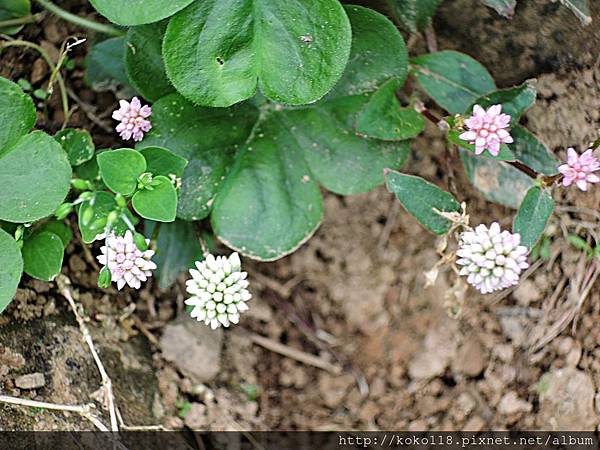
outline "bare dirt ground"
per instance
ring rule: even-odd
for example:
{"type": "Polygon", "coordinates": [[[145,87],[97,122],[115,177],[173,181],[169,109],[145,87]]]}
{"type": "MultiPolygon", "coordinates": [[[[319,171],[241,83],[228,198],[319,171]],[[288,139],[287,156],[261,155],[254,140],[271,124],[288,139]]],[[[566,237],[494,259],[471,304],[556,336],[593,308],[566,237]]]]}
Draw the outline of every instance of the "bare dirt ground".
{"type": "MultiPolygon", "coordinates": [[[[69,247],[63,273],[69,277],[90,320],[88,324],[114,386],[117,404],[127,425],[163,424],[166,428],[285,430],[368,430],[595,429],[599,424],[600,350],[600,291],[595,283],[586,291],[583,285],[598,276],[598,266],[563,239],[567,232],[595,241],[599,228],[599,190],[584,195],[572,191],[558,199],[559,211],[548,230],[550,258],[536,261],[518,288],[499,295],[481,296],[469,288],[457,316],[448,313],[448,306],[458,306],[453,273],[443,272],[433,286],[425,288],[425,274],[436,262],[435,239],[399,207],[384,187],[353,197],[326,196],[326,217],[316,236],[293,255],[268,265],[245,261],[251,275],[254,297],[251,308],[236,328],[215,332],[184,318],[182,282],[162,293],[151,283],[139,294],[97,289],[93,260],[76,239],[69,247]]],[[[468,1],[447,2],[435,23],[440,48],[457,48],[481,59],[504,86],[536,77],[540,100],[527,114],[527,125],[561,158],[567,145],[582,146],[597,136],[600,118],[600,100],[597,33],[589,28],[579,33],[578,21],[554,4],[542,7],[524,1],[511,23],[483,7],[473,6],[469,24],[457,31],[450,19],[468,1]],[[531,22],[544,17],[541,29],[531,22]]],[[[24,279],[12,306],[0,319],[0,391],[9,395],[66,404],[84,404],[99,396],[100,378],[67,305],[55,285],[24,279]],[[26,389],[20,376],[35,373],[45,376],[42,387],[26,389]]],[[[77,68],[69,74],[68,83],[79,99],[71,125],[90,128],[98,147],[116,145],[116,137],[91,120],[90,115],[103,122],[116,103],[113,93],[94,93],[82,83],[84,47],[76,49],[77,68]]],[[[92,429],[92,425],[77,415],[0,405],[0,429],[92,429]]],[[[433,126],[414,143],[406,170],[447,186],[449,178],[442,137],[433,126]]],[[[514,211],[485,202],[466,181],[458,160],[451,163],[459,198],[468,202],[472,223],[497,221],[509,227],[514,211]]],[[[48,81],[49,71],[35,53],[11,50],[1,56],[0,74],[15,79],[26,77],[41,87],[48,81]]],[[[48,16],[41,25],[28,26],[23,35],[55,53],[66,36],[82,31],[48,16]]],[[[47,115],[40,111],[38,124],[52,131],[62,120],[58,99],[54,95],[47,115]]],[[[74,0],[61,5],[76,13],[90,14],[90,10],[74,0]]]]}

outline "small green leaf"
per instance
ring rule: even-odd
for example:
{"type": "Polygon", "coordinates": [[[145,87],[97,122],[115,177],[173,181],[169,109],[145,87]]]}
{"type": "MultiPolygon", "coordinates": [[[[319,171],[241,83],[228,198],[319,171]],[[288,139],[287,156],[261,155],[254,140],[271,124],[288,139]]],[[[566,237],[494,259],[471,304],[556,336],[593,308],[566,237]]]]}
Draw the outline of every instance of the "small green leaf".
{"type": "Polygon", "coordinates": [[[226,107],[252,97],[258,87],[267,98],[286,104],[297,105],[311,103],[323,97],[341,77],[349,56],[351,44],[351,30],[349,21],[341,4],[336,0],[204,0],[195,2],[170,20],[164,40],[163,52],[168,76],[179,92],[193,102],[205,106],[226,107]]]}
{"type": "Polygon", "coordinates": [[[25,240],[22,250],[24,265],[24,271],[29,275],[40,280],[47,281],[52,281],[60,272],[64,255],[64,247],[63,242],[60,237],[53,233],[48,231],[44,231],[33,235],[25,240]]]}
{"type": "Polygon", "coordinates": [[[97,91],[114,90],[120,86],[129,86],[130,82],[125,67],[125,37],[117,37],[105,40],[93,46],[88,55],[85,63],[86,67],[85,80],[87,84],[97,91]]]}
{"type": "Polygon", "coordinates": [[[53,214],[56,209],[64,200],[69,190],[72,171],[65,152],[55,140],[41,131],[35,131],[19,139],[15,145],[0,152],[0,184],[3,190],[0,200],[0,219],[12,222],[23,223],[37,220],[53,214]]]}
{"type": "Polygon", "coordinates": [[[400,86],[405,82],[408,72],[408,52],[403,38],[396,26],[387,18],[378,12],[360,6],[346,5],[345,8],[352,26],[352,46],[350,58],[343,74],[340,80],[326,98],[333,98],[352,95],[357,95],[374,92],[387,81],[391,78],[397,79],[400,86]]]}
{"type": "Polygon", "coordinates": [[[159,23],[132,27],[128,30],[125,57],[127,74],[134,88],[145,98],[151,101],[155,101],[164,96],[174,91],[173,87],[167,77],[162,56],[162,44],[168,21],[164,21],[159,23]]]}
{"type": "MultiPolygon", "coordinates": [[[[114,195],[108,192],[103,191],[99,191],[94,193],[92,200],[86,201],[79,205],[78,212],[78,223],[82,236],[83,241],[88,244],[94,242],[97,236],[104,233],[105,229],[96,229],[90,226],[99,221],[106,221],[110,212],[115,210],[117,206],[114,195]],[[84,220],[85,211],[90,210],[91,207],[92,214],[88,221],[84,220]]],[[[125,233],[125,231],[129,229],[126,223],[119,217],[112,229],[116,234],[121,235],[125,233]]],[[[132,224],[135,225],[137,220],[127,209],[126,214],[132,224]]]]}
{"type": "Polygon", "coordinates": [[[509,19],[513,17],[516,4],[516,0],[482,0],[482,3],[489,7],[494,9],[499,14],[504,17],[509,19]]]}
{"type": "Polygon", "coordinates": [[[181,157],[174,153],[162,147],[145,147],[140,152],[145,158],[147,165],[146,170],[154,175],[162,175],[167,177],[174,176],[178,178],[183,177],[184,170],[188,163],[186,159],[181,157]]]}
{"type": "Polygon", "coordinates": [[[128,0],[125,5],[122,0],[89,0],[95,9],[112,22],[121,25],[138,25],[152,23],[171,16],[184,8],[195,0],[128,0]]]}
{"type": "MultiPolygon", "coordinates": [[[[10,20],[23,18],[31,14],[31,9],[30,0],[3,0],[0,3],[0,22],[10,20]]],[[[18,33],[22,28],[21,24],[17,26],[0,27],[0,33],[7,34],[13,34],[18,33]]]]}
{"type": "Polygon", "coordinates": [[[370,99],[358,115],[357,132],[362,135],[373,138],[384,140],[402,140],[411,138],[417,136],[424,129],[425,123],[423,116],[411,107],[402,108],[396,96],[396,90],[399,84],[397,80],[391,79],[372,95],[370,99]]]}
{"type": "Polygon", "coordinates": [[[12,300],[16,292],[18,284],[21,278],[23,269],[23,262],[20,249],[13,237],[0,228],[0,314],[12,300]]]}
{"type": "Polygon", "coordinates": [[[553,211],[555,203],[550,194],[539,187],[535,186],[528,191],[519,209],[514,221],[513,228],[513,232],[521,234],[521,244],[531,249],[542,234],[553,211]]]}
{"type": "Polygon", "coordinates": [[[78,166],[73,169],[77,178],[83,179],[92,182],[98,181],[101,179],[98,165],[96,157],[98,153],[88,161],[79,166],[78,166]]]}
{"type": "Polygon", "coordinates": [[[535,88],[527,83],[521,85],[513,88],[494,91],[483,96],[476,100],[467,110],[466,115],[471,114],[473,106],[477,104],[485,108],[498,104],[502,104],[502,112],[512,117],[511,126],[517,126],[520,116],[535,103],[537,92],[535,88]]]}
{"type": "Polygon", "coordinates": [[[36,120],[36,111],[33,102],[29,96],[25,94],[19,86],[8,79],[0,77],[0,155],[4,149],[13,145],[21,138],[27,134],[35,124],[36,120]]]}
{"type": "Polygon", "coordinates": [[[495,89],[495,84],[491,76],[481,64],[469,56],[455,51],[442,51],[419,56],[411,60],[412,73],[426,93],[443,108],[452,114],[463,114],[471,104],[480,97],[495,89]]]}
{"type": "Polygon", "coordinates": [[[58,132],[54,137],[60,143],[67,154],[70,162],[72,166],[78,166],[90,160],[94,155],[95,147],[91,136],[87,130],[79,129],[65,129],[58,132]]]}
{"type": "Polygon", "coordinates": [[[166,176],[155,176],[151,191],[146,189],[136,192],[132,199],[132,205],[136,212],[146,219],[162,222],[171,222],[175,220],[177,208],[177,193],[171,181],[166,176]]]}
{"type": "Polygon", "coordinates": [[[475,155],[468,151],[461,149],[461,157],[468,179],[484,196],[488,200],[517,209],[521,203],[526,193],[534,184],[534,180],[508,164],[488,158],[483,158],[475,155]]]}
{"type": "Polygon", "coordinates": [[[440,235],[447,233],[453,223],[435,211],[441,212],[461,212],[461,206],[451,194],[442,190],[433,184],[419,177],[404,174],[394,171],[386,171],[386,180],[387,186],[390,192],[394,193],[404,208],[420,222],[425,228],[434,233],[440,235]]]}
{"type": "MultiPolygon", "coordinates": [[[[505,143],[500,146],[500,151],[498,155],[494,157],[487,149],[481,154],[476,156],[501,161],[514,161],[517,159],[515,154],[510,149],[505,143]]],[[[463,140],[459,137],[462,132],[456,130],[452,130],[448,132],[447,138],[449,142],[458,146],[474,154],[475,154],[475,145],[469,143],[463,140]]]]}
{"type": "Polygon", "coordinates": [[[146,161],[141,153],[135,150],[129,149],[119,149],[101,153],[97,155],[97,160],[101,176],[106,186],[114,192],[127,196],[132,194],[136,189],[139,176],[146,171],[146,161]]]}
{"type": "Polygon", "coordinates": [[[518,125],[511,129],[511,134],[514,140],[509,146],[517,159],[543,175],[554,175],[558,173],[557,168],[560,162],[548,149],[543,143],[538,140],[535,136],[522,126],[518,125]]]}
{"type": "Polygon", "coordinates": [[[65,224],[64,222],[56,220],[50,220],[42,225],[39,229],[40,232],[45,231],[50,232],[60,237],[63,243],[65,249],[73,238],[73,233],[70,227],[65,224]]]}
{"type": "Polygon", "coordinates": [[[588,0],[560,0],[562,4],[566,6],[571,9],[584,26],[588,25],[592,22],[592,18],[589,5],[588,0]]]}
{"type": "Polygon", "coordinates": [[[393,13],[411,33],[415,33],[424,29],[425,29],[434,15],[438,6],[442,0],[387,0],[387,4],[390,6],[393,13]]]}
{"type": "Polygon", "coordinates": [[[194,267],[194,262],[199,261],[203,259],[203,253],[197,237],[192,223],[177,220],[172,223],[165,223],[161,225],[160,232],[157,241],[157,246],[160,250],[153,259],[158,267],[156,276],[159,278],[159,285],[161,289],[167,289],[175,282],[178,275],[194,267]]]}

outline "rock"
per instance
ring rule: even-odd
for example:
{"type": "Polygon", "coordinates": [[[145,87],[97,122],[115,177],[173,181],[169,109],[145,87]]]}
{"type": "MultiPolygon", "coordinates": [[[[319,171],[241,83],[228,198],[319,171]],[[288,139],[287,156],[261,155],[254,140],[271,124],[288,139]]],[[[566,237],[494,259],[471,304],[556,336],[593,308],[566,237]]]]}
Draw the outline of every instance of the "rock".
{"type": "Polygon", "coordinates": [[[321,396],[325,405],[331,408],[334,408],[340,405],[345,397],[348,390],[354,382],[354,378],[349,375],[336,376],[325,373],[320,376],[318,385],[321,396]]]}
{"type": "Polygon", "coordinates": [[[513,295],[517,300],[520,305],[526,306],[533,302],[540,300],[542,297],[542,293],[537,285],[530,279],[526,279],[519,284],[518,288],[514,291],[513,295]]]}
{"type": "Polygon", "coordinates": [[[500,320],[501,326],[504,333],[507,336],[511,339],[515,347],[518,347],[525,342],[526,334],[522,323],[519,318],[513,317],[502,317],[500,320]]]}
{"type": "Polygon", "coordinates": [[[414,379],[429,379],[442,375],[455,353],[455,343],[449,328],[439,327],[435,327],[430,330],[425,338],[422,351],[418,353],[410,363],[409,368],[409,375],[414,379]]]}
{"type": "Polygon", "coordinates": [[[479,375],[483,370],[485,365],[484,350],[482,346],[478,340],[474,338],[470,338],[462,344],[457,353],[456,357],[453,361],[453,371],[459,373],[472,377],[479,375]]]}
{"type": "Polygon", "coordinates": [[[593,406],[595,390],[591,377],[584,372],[572,367],[552,371],[542,376],[537,387],[540,397],[540,408],[537,418],[537,424],[541,429],[552,430],[587,431],[595,430],[598,423],[598,418],[593,406]]]}
{"type": "Polygon", "coordinates": [[[482,418],[478,416],[473,416],[475,417],[470,418],[463,428],[463,431],[467,431],[474,432],[480,431],[484,428],[485,424],[485,422],[482,418]]]}
{"type": "Polygon", "coordinates": [[[160,341],[163,357],[168,361],[174,363],[177,368],[197,383],[205,383],[210,381],[219,373],[223,335],[222,329],[211,330],[208,326],[186,317],[166,326],[160,341]]]}
{"type": "Polygon", "coordinates": [[[20,376],[15,379],[15,384],[18,388],[27,390],[41,388],[46,384],[44,376],[42,373],[34,373],[20,376]]]}
{"type": "Polygon", "coordinates": [[[528,402],[519,398],[517,393],[514,391],[510,391],[503,396],[498,406],[498,410],[501,414],[510,415],[522,412],[530,412],[533,408],[531,404],[528,402]]]}
{"type": "Polygon", "coordinates": [[[207,410],[206,406],[200,403],[192,403],[189,409],[185,415],[184,422],[186,426],[193,430],[197,430],[206,429],[208,426],[208,421],[207,410]]]}

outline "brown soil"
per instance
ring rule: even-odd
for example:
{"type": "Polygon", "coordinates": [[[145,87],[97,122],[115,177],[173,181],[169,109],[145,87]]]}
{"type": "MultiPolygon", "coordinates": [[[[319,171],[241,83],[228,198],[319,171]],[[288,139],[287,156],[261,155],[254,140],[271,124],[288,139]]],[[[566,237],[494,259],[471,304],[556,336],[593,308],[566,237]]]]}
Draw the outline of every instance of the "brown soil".
{"type": "MultiPolygon", "coordinates": [[[[395,430],[566,429],[595,429],[599,422],[595,395],[600,382],[600,292],[595,286],[582,303],[580,275],[593,265],[563,239],[566,232],[594,238],[598,230],[598,189],[584,195],[571,191],[558,199],[561,208],[546,232],[552,243],[550,260],[537,262],[518,288],[503,295],[481,296],[471,289],[464,294],[451,272],[442,272],[433,286],[425,288],[425,274],[437,261],[435,240],[401,209],[383,187],[369,193],[345,198],[327,194],[325,220],[313,239],[293,255],[268,265],[245,261],[251,274],[254,297],[251,308],[239,326],[206,339],[204,327],[183,321],[183,289],[181,283],[162,293],[151,283],[138,295],[95,288],[94,263],[77,241],[70,245],[63,270],[79,292],[93,335],[116,390],[116,400],[127,424],[162,424],[169,428],[220,429],[395,430]],[[318,357],[330,370],[305,365],[255,344],[252,333],[318,357]],[[200,367],[185,365],[171,350],[177,339],[202,355],[200,367]],[[457,317],[449,314],[448,306],[461,309],[457,317]]],[[[582,147],[597,135],[600,105],[597,33],[590,28],[580,32],[578,22],[555,4],[543,8],[544,26],[539,30],[535,2],[521,2],[513,22],[507,22],[483,7],[473,7],[473,15],[456,30],[451,19],[466,1],[446,2],[435,24],[442,47],[456,48],[479,57],[505,85],[536,76],[540,100],[527,115],[527,124],[561,157],[567,145],[582,147]],[[510,62],[516,48],[523,62],[510,62]]],[[[0,328],[0,392],[56,403],[81,404],[91,402],[101,382],[67,304],[53,285],[25,279],[0,328]],[[15,387],[16,376],[36,372],[45,375],[45,386],[30,392],[15,387]]],[[[78,416],[0,405],[0,429],[92,429],[91,424],[78,416]]],[[[432,126],[412,146],[412,157],[405,170],[447,186],[449,173],[439,132],[432,126]]],[[[509,227],[514,211],[485,202],[467,183],[458,162],[451,163],[459,196],[468,202],[472,223],[497,221],[509,227]]],[[[0,74],[15,79],[31,76],[31,67],[38,66],[37,87],[48,81],[48,72],[32,53],[12,50],[2,55],[0,74]]],[[[94,105],[96,117],[114,108],[114,94],[92,92],[83,85],[81,68],[86,49],[82,47],[75,53],[78,69],[69,74],[68,83],[86,105],[94,105]]],[[[49,17],[42,26],[27,26],[24,37],[56,50],[69,33],[79,31],[49,17]]],[[[93,124],[80,107],[73,115],[72,125],[90,128],[99,147],[115,144],[115,137],[93,124]]],[[[38,124],[53,131],[62,119],[57,95],[51,99],[48,117],[40,112],[38,124]]],[[[75,0],[63,3],[75,13],[90,12],[75,0]]]]}

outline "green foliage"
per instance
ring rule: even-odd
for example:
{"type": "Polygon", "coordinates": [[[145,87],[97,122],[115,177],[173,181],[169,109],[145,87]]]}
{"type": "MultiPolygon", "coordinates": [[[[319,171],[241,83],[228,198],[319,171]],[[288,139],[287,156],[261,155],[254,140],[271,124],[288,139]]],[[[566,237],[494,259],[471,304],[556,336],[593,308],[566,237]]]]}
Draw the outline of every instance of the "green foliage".
{"type": "Polygon", "coordinates": [[[29,275],[43,281],[52,281],[61,270],[64,253],[64,245],[62,239],[57,235],[48,231],[43,231],[26,238],[22,250],[24,265],[24,271],[29,275]]]}
{"type": "Polygon", "coordinates": [[[61,240],[65,249],[73,238],[73,233],[70,227],[65,224],[64,222],[56,220],[49,220],[41,225],[39,229],[40,232],[45,231],[50,232],[58,236],[61,240]]]}
{"type": "Polygon", "coordinates": [[[411,60],[412,73],[424,91],[443,108],[452,114],[461,114],[480,97],[495,89],[495,84],[492,78],[484,67],[470,56],[454,51],[441,51],[435,53],[419,56],[411,60]]]}
{"type": "Polygon", "coordinates": [[[516,4],[516,0],[482,0],[482,3],[489,7],[493,8],[499,14],[507,18],[512,18],[516,4]]]}
{"type": "Polygon", "coordinates": [[[392,78],[382,86],[377,92],[373,94],[368,102],[358,114],[357,132],[364,136],[384,140],[405,140],[416,136],[420,134],[424,128],[425,124],[425,120],[422,115],[410,106],[405,108],[401,107],[395,94],[399,84],[398,80],[392,78]]]}
{"type": "Polygon", "coordinates": [[[509,144],[517,159],[543,175],[554,175],[558,172],[557,168],[560,162],[541,141],[524,127],[517,125],[510,130],[515,143],[509,144]]]}
{"type": "Polygon", "coordinates": [[[130,83],[125,66],[125,53],[126,43],[124,37],[116,37],[105,40],[94,45],[87,56],[85,65],[87,69],[85,75],[85,82],[97,91],[114,90],[121,86],[129,86],[130,83]]]}
{"type": "Polygon", "coordinates": [[[167,1],[161,0],[127,0],[127,5],[120,0],[90,0],[93,6],[103,15],[113,22],[120,25],[137,25],[146,24],[159,21],[172,15],[184,8],[195,0],[171,0],[167,1]]]}
{"type": "Polygon", "coordinates": [[[93,158],[95,151],[95,147],[91,136],[87,130],[79,129],[65,129],[58,132],[54,137],[61,145],[65,151],[72,166],[79,166],[93,158]]]}
{"type": "Polygon", "coordinates": [[[571,9],[584,26],[588,25],[592,22],[592,18],[589,4],[588,0],[560,0],[560,2],[566,6],[571,9]]]}
{"type": "Polygon", "coordinates": [[[258,86],[266,97],[279,102],[295,105],[311,103],[323,97],[339,79],[348,60],[351,40],[350,23],[338,0],[253,0],[242,2],[238,0],[205,0],[193,3],[170,20],[164,40],[163,51],[168,76],[179,92],[195,103],[206,106],[224,107],[232,105],[253,96],[258,86]]]}
{"type": "MultiPolygon", "coordinates": [[[[99,191],[94,193],[92,198],[83,202],[78,208],[78,223],[82,238],[85,243],[91,243],[95,241],[97,236],[103,234],[107,223],[108,215],[117,209],[117,204],[114,194],[103,191],[99,191]]],[[[129,228],[122,215],[118,219],[112,226],[112,230],[117,234],[121,235],[125,233],[129,228]]],[[[136,220],[128,210],[122,213],[128,218],[129,222],[135,225],[136,220]]]]}
{"type": "Polygon", "coordinates": [[[0,228],[0,314],[11,301],[16,291],[23,269],[23,261],[19,247],[17,243],[12,236],[0,228]]]}
{"type": "Polygon", "coordinates": [[[7,79],[0,77],[0,122],[3,126],[0,126],[0,157],[4,149],[13,145],[22,137],[29,132],[35,123],[36,117],[35,107],[30,97],[23,93],[22,89],[18,85],[7,79]]]}
{"type": "MultiPolygon", "coordinates": [[[[25,17],[31,14],[31,7],[30,0],[3,0],[0,3],[0,21],[6,21],[25,17]]],[[[7,34],[14,34],[19,32],[22,28],[19,24],[18,26],[0,27],[0,33],[7,34]]]]}
{"type": "Polygon", "coordinates": [[[410,32],[415,33],[426,28],[442,0],[386,0],[386,1],[395,17],[401,21],[401,22],[410,32]]]}
{"type": "Polygon", "coordinates": [[[439,213],[441,212],[461,212],[461,207],[457,200],[449,193],[442,190],[433,184],[419,177],[404,174],[394,171],[388,171],[386,175],[386,180],[387,186],[390,192],[394,193],[404,208],[420,222],[425,228],[434,233],[440,235],[447,233],[453,223],[439,213]]]}
{"type": "Polygon", "coordinates": [[[515,218],[512,231],[521,235],[521,244],[532,249],[542,234],[553,211],[554,207],[554,201],[548,192],[537,186],[529,190],[522,203],[515,218]]]}
{"type": "Polygon", "coordinates": [[[498,104],[503,104],[502,112],[511,116],[512,118],[511,126],[516,125],[523,114],[526,110],[533,106],[536,100],[537,92],[530,84],[526,83],[519,86],[507,89],[497,90],[489,93],[477,99],[464,113],[471,114],[473,106],[477,104],[485,108],[498,104]]]}
{"type": "Polygon", "coordinates": [[[174,153],[162,147],[145,147],[140,152],[144,157],[147,165],[146,170],[154,175],[162,175],[166,177],[174,177],[179,178],[183,177],[184,171],[188,163],[186,159],[181,157],[174,153]]]}
{"type": "Polygon", "coordinates": [[[175,188],[171,182],[167,177],[161,175],[153,178],[152,183],[144,189],[139,190],[132,196],[132,206],[139,215],[147,219],[163,222],[171,222],[175,220],[177,207],[177,193],[175,188]]]}
{"type": "Polygon", "coordinates": [[[144,157],[140,152],[130,149],[119,149],[100,153],[97,157],[97,161],[102,179],[108,188],[114,192],[126,196],[133,194],[138,184],[138,179],[146,170],[147,165],[144,157]]]}
{"type": "Polygon", "coordinates": [[[173,87],[167,77],[162,57],[162,47],[164,35],[168,21],[134,27],[128,29],[125,57],[126,71],[133,87],[145,98],[151,101],[155,101],[174,91],[173,87]]]}

